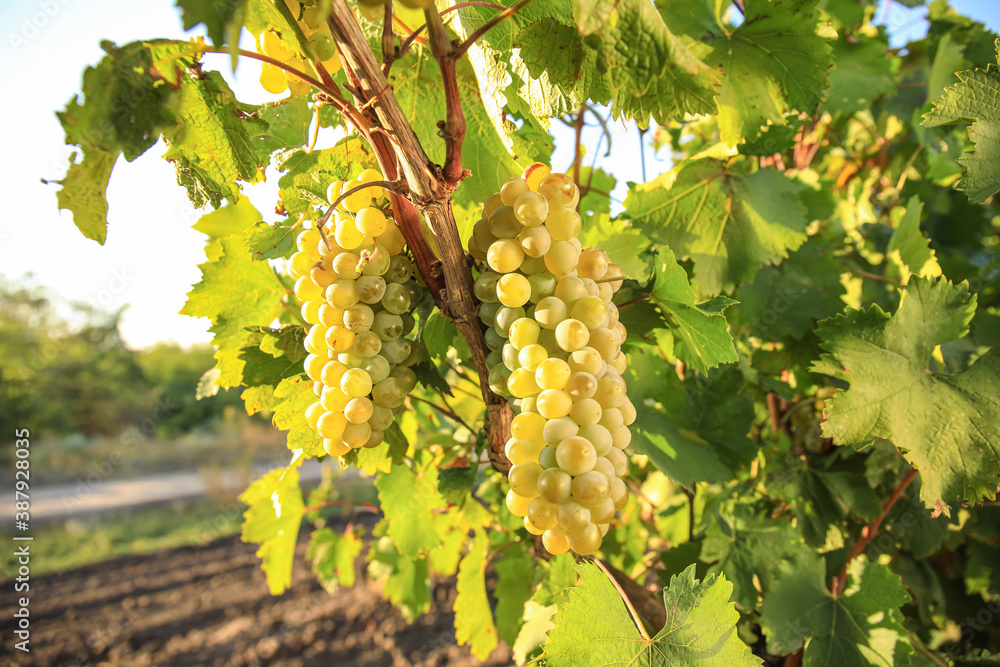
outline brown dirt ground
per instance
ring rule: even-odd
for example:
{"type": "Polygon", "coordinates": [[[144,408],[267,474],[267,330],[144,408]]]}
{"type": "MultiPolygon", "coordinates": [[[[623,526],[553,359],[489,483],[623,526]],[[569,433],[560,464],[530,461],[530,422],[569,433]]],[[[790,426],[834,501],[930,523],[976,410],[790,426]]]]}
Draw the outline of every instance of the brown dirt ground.
{"type": "Polygon", "coordinates": [[[381,596],[380,587],[363,580],[364,552],[357,562],[358,585],[329,594],[318,585],[304,556],[306,539],[300,539],[290,590],[278,597],[270,597],[253,545],[242,544],[238,537],[223,539],[199,548],[186,547],[144,556],[130,556],[31,580],[31,655],[12,650],[13,582],[0,584],[5,591],[0,608],[0,665],[201,666],[349,667],[460,667],[512,665],[510,650],[502,643],[484,664],[470,655],[467,648],[456,646],[453,622],[454,580],[436,582],[432,611],[411,624],[381,596]]]}

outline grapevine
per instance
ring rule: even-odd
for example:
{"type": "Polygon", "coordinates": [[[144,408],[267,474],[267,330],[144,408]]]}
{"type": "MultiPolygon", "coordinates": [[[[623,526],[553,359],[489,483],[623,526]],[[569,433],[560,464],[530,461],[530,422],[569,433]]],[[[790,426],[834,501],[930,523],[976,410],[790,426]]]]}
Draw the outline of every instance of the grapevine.
{"type": "Polygon", "coordinates": [[[288,462],[247,489],[244,539],[257,545],[272,593],[290,587],[300,527],[315,524],[307,557],[326,588],[355,583],[353,558],[362,553],[383,594],[411,620],[435,605],[434,585],[455,577],[455,639],[484,661],[503,641],[521,664],[903,665],[914,662],[955,667],[982,663],[1000,649],[1000,635],[981,618],[995,618],[1000,404],[997,137],[997,48],[991,32],[938,1],[925,8],[929,32],[899,49],[897,27],[881,18],[902,3],[667,0],[657,2],[253,0],[237,3],[186,0],[181,16],[206,37],[103,45],[107,55],[84,75],[84,92],[59,115],[68,143],[80,147],[56,196],[88,239],[106,241],[110,173],[161,141],[193,205],[213,208],[195,226],[208,237],[199,281],[182,312],[210,319],[217,364],[202,381],[211,389],[240,388],[248,412],[268,414],[288,435],[288,462]],[[371,474],[381,516],[363,539],[357,526],[335,531],[336,488],[302,492],[298,468],[311,457],[371,474]],[[244,104],[217,70],[228,64],[252,75],[270,102],[244,104]],[[277,200],[257,211],[244,188],[264,180],[276,185],[277,200]],[[641,141],[627,146],[618,128],[628,126],[641,141]],[[256,48],[237,48],[246,29],[256,48]]]}

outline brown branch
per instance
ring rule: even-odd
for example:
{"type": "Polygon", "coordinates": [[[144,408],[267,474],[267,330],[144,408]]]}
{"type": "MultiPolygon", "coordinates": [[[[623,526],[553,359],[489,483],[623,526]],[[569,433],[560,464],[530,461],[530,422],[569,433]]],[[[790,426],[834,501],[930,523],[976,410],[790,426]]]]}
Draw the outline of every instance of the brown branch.
{"type": "Polygon", "coordinates": [[[831,590],[835,597],[839,596],[846,586],[846,574],[848,566],[853,559],[862,554],[867,546],[876,535],[884,519],[906,489],[918,475],[917,469],[911,469],[909,473],[901,480],[883,505],[881,514],[862,530],[861,537],[849,554],[840,571],[831,584],[831,590]]]}
{"type": "Polygon", "coordinates": [[[804,653],[804,649],[800,649],[799,651],[793,654],[789,654],[786,658],[784,662],[784,667],[800,667],[802,663],[804,653]]]}
{"type": "Polygon", "coordinates": [[[429,160],[387,81],[351,11],[344,0],[333,0],[329,25],[342,55],[345,70],[362,102],[379,97],[366,111],[393,141],[375,131],[370,133],[386,177],[391,180],[404,179],[408,186],[413,204],[398,195],[392,197],[398,223],[414,257],[419,272],[441,311],[452,319],[469,345],[472,363],[477,370],[481,393],[487,405],[490,458],[497,471],[506,472],[510,465],[503,452],[513,414],[507,401],[489,390],[487,359],[488,352],[478,318],[472,278],[451,207],[451,193],[457,183],[445,181],[443,171],[429,160]],[[427,218],[442,259],[437,262],[419,223],[418,209],[427,218]]]}
{"type": "Polygon", "coordinates": [[[575,134],[575,140],[573,166],[573,180],[579,189],[580,185],[579,179],[582,157],[581,152],[582,132],[584,124],[587,107],[585,105],[580,107],[574,126],[575,134]]]}
{"type": "Polygon", "coordinates": [[[450,419],[461,425],[474,434],[475,430],[468,424],[467,424],[463,418],[447,407],[443,406],[418,396],[411,394],[409,397],[410,400],[415,400],[426,404],[450,419]]]}
{"type": "Polygon", "coordinates": [[[483,35],[503,20],[516,12],[531,2],[531,0],[519,0],[518,2],[491,18],[475,31],[463,42],[455,48],[455,58],[459,57],[465,54],[472,45],[483,35]]]}
{"type": "Polygon", "coordinates": [[[437,9],[433,5],[424,11],[428,27],[430,48],[441,72],[446,103],[446,121],[438,123],[440,136],[446,141],[446,155],[443,170],[443,177],[449,187],[455,188],[468,173],[462,168],[462,146],[466,132],[466,123],[458,88],[454,47],[448,35],[437,9]]]}
{"type": "MultiPolygon", "coordinates": [[[[636,612],[648,621],[650,629],[657,632],[666,625],[667,617],[663,599],[660,595],[649,590],[609,563],[595,559],[594,561],[613,581],[624,598],[631,602],[632,607],[630,611],[636,612]]],[[[641,632],[648,638],[642,623],[637,622],[641,632]]],[[[633,613],[633,618],[637,617],[633,613]]]]}
{"type": "MultiPolygon", "coordinates": [[[[482,6],[502,10],[507,8],[500,4],[483,0],[468,0],[439,11],[441,17],[451,12],[470,6],[482,6]]],[[[427,23],[424,23],[409,34],[400,47],[392,60],[397,60],[403,57],[412,44],[427,27],[427,23]]],[[[384,69],[387,73],[388,67],[384,66],[384,69]]]]}

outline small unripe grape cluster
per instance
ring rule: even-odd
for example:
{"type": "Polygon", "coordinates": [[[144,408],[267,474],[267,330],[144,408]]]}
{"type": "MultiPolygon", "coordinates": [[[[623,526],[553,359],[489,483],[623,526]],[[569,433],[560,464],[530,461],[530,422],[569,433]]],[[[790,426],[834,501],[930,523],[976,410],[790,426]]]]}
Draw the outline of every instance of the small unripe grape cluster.
{"type": "MultiPolygon", "coordinates": [[[[418,380],[410,367],[417,361],[418,347],[405,336],[415,327],[411,311],[424,295],[424,290],[413,278],[413,263],[405,254],[405,240],[394,220],[383,213],[384,189],[376,184],[345,197],[334,213],[335,226],[322,237],[318,228],[307,229],[297,237],[298,250],[289,260],[289,273],[296,278],[294,292],[302,304],[302,317],[311,325],[305,340],[305,372],[314,382],[314,391],[319,400],[305,411],[306,422],[323,438],[324,451],[333,456],[342,456],[352,449],[378,446],[418,380]]],[[[331,203],[354,186],[384,179],[377,170],[364,170],[356,180],[332,183],[327,195],[331,203]]]]}
{"type": "MultiPolygon", "coordinates": [[[[299,71],[314,77],[318,75],[312,63],[313,56],[317,57],[328,74],[333,74],[341,69],[342,63],[328,26],[318,4],[304,7],[296,0],[286,0],[285,4],[305,35],[312,53],[304,53],[299,49],[290,49],[276,32],[268,30],[257,36],[257,52],[279,61],[299,71]]],[[[271,63],[261,62],[260,84],[268,93],[281,94],[287,89],[294,96],[302,96],[309,93],[311,85],[297,76],[271,63]]]]}
{"type": "Polygon", "coordinates": [[[520,412],[514,417],[505,451],[511,465],[506,505],[513,514],[523,518],[526,530],[541,537],[545,548],[555,556],[569,550],[587,555],[598,550],[616,512],[628,502],[628,489],[621,478],[627,473],[627,448],[636,411],[627,396],[623,374],[627,361],[620,348],[627,334],[611,297],[625,279],[622,270],[598,248],[583,248],[577,237],[582,221],[576,210],[580,192],[569,175],[551,173],[542,165],[533,165],[523,177],[506,180],[500,192],[486,199],[482,219],[475,226],[468,250],[490,267],[479,275],[474,285],[489,348],[490,386],[496,393],[514,398],[520,412]]]}

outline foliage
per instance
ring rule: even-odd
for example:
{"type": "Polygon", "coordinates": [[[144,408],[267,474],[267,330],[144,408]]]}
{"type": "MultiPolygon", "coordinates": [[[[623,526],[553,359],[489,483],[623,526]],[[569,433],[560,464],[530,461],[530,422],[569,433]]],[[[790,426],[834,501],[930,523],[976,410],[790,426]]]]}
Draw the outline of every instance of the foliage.
{"type": "MultiPolygon", "coordinates": [[[[102,243],[107,235],[105,188],[116,158],[134,159],[161,138],[193,204],[215,206],[195,226],[207,236],[206,261],[184,312],[212,319],[218,386],[241,387],[248,412],[273,411],[276,426],[289,431],[290,467],[269,473],[248,490],[244,538],[259,544],[272,591],[286,588],[300,524],[319,519],[298,488],[296,466],[325,450],[301,414],[314,398],[301,366],[302,315],[286,265],[296,230],[325,214],[329,186],[376,164],[408,189],[393,203],[420,273],[437,301],[413,312],[422,343],[417,386],[384,445],[347,454],[341,461],[375,475],[382,515],[365,549],[354,532],[314,531],[308,555],[326,588],[350,585],[347,561],[363,552],[386,597],[413,619],[432,605],[431,576],[458,576],[456,637],[484,658],[502,637],[518,658],[556,665],[640,662],[647,664],[980,665],[1000,648],[993,564],[1000,561],[1000,516],[995,505],[1000,437],[1000,278],[996,151],[996,36],[937,0],[927,8],[928,34],[894,49],[871,1],[851,0],[658,1],[524,0],[496,22],[497,6],[446,2],[420,12],[396,5],[397,27],[384,32],[381,10],[353,4],[360,32],[342,0],[321,3],[346,66],[365,86],[319,63],[298,19],[314,6],[261,0],[243,3],[179,2],[186,27],[202,24],[213,42],[105,44],[106,58],[84,73],[83,90],[60,116],[69,143],[81,149],[60,186],[59,201],[85,235],[102,243]],[[672,169],[629,187],[621,207],[608,195],[618,179],[613,161],[588,170],[578,149],[571,169],[585,190],[580,205],[586,243],[603,246],[629,277],[616,297],[627,338],[629,396],[639,408],[629,466],[636,493],[609,531],[599,556],[637,609],[638,621],[598,565],[561,558],[533,561],[532,538],[504,508],[502,403],[479,389],[487,348],[461,281],[469,263],[454,241],[467,242],[484,197],[533,161],[549,161],[551,121],[656,124],[653,144],[674,158],[672,169]],[[285,48],[298,49],[321,92],[253,106],[240,102],[217,72],[242,29],[273,29],[285,48]],[[278,172],[275,214],[254,211],[241,189],[264,178],[267,165],[278,172]],[[332,146],[311,145],[312,118],[339,132],[332,146]],[[386,85],[371,90],[371,56],[385,61],[386,85]]],[[[608,130],[615,154],[632,156],[608,130]]]]}

